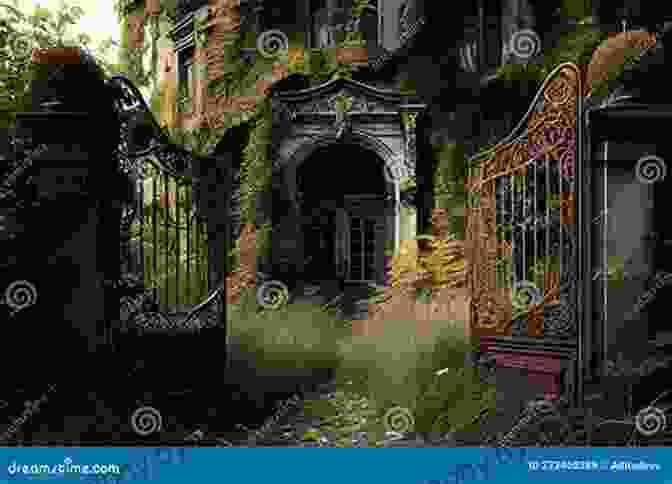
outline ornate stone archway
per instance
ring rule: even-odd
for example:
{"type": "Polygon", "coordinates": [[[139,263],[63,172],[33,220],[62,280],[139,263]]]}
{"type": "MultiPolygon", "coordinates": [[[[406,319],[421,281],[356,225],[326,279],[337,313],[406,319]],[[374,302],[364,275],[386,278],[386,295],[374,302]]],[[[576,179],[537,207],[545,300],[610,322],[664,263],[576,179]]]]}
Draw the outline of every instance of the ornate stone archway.
{"type": "MultiPolygon", "coordinates": [[[[297,174],[299,166],[320,148],[338,144],[356,145],[369,151],[382,161],[382,170],[386,183],[386,200],[394,211],[393,234],[394,250],[398,250],[400,238],[399,190],[401,181],[406,177],[414,176],[417,156],[415,148],[415,129],[402,121],[405,114],[413,118],[426,108],[425,104],[409,104],[399,92],[384,91],[362,83],[346,79],[338,79],[318,86],[299,91],[273,93],[272,101],[277,123],[282,125],[281,134],[274,141],[275,150],[274,169],[281,174],[295,207],[296,211],[300,215],[300,207],[297,198],[297,174]]],[[[376,259],[379,264],[383,263],[382,251],[380,257],[376,259]]],[[[376,226],[382,231],[389,228],[376,226]]],[[[377,273],[384,274],[380,266],[377,273]]]]}

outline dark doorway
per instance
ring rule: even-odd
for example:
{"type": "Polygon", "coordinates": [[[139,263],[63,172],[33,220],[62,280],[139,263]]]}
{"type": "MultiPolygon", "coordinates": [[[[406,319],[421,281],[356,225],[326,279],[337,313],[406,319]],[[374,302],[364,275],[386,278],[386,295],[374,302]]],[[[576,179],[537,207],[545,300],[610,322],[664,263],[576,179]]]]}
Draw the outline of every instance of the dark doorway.
{"type": "Polygon", "coordinates": [[[347,262],[343,260],[343,254],[338,249],[338,240],[344,241],[343,227],[339,228],[338,220],[339,214],[347,213],[348,218],[353,215],[346,210],[345,197],[352,195],[374,196],[382,198],[387,194],[382,161],[376,154],[357,145],[342,143],[319,148],[298,167],[297,174],[297,184],[302,215],[302,228],[304,236],[305,274],[307,280],[344,279],[347,262]]]}
{"type": "MultiPolygon", "coordinates": [[[[649,310],[649,336],[650,340],[667,339],[672,339],[672,326],[664,315],[670,311],[670,302],[672,298],[672,281],[668,278],[662,279],[668,274],[672,274],[672,225],[669,221],[669,214],[672,189],[672,178],[668,172],[665,177],[654,184],[654,212],[653,216],[654,230],[646,242],[652,245],[655,268],[655,273],[659,275],[659,288],[655,287],[658,281],[654,281],[651,290],[656,292],[649,310]]],[[[659,154],[663,160],[669,160],[669,154],[659,154]]]]}
{"type": "Polygon", "coordinates": [[[338,277],[335,261],[335,212],[328,207],[324,207],[313,217],[305,223],[304,234],[304,242],[306,263],[305,272],[305,276],[307,280],[332,279],[338,277]]]}

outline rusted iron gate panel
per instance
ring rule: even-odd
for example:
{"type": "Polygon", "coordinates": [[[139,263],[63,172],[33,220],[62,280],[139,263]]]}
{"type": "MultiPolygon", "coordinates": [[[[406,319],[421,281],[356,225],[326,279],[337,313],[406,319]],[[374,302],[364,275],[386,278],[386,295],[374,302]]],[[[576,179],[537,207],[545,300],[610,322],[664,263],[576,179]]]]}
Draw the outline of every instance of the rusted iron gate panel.
{"type": "MultiPolygon", "coordinates": [[[[471,332],[490,348],[511,346],[511,351],[503,352],[500,359],[503,363],[526,351],[551,357],[548,348],[555,345],[568,359],[579,358],[577,316],[578,235],[575,173],[580,161],[577,141],[580,127],[577,122],[581,108],[581,72],[575,64],[561,64],[547,77],[526,114],[511,134],[492,149],[470,160],[468,183],[467,233],[468,283],[472,299],[470,320],[471,332]]],[[[522,360],[516,365],[526,365],[522,360]]]]}

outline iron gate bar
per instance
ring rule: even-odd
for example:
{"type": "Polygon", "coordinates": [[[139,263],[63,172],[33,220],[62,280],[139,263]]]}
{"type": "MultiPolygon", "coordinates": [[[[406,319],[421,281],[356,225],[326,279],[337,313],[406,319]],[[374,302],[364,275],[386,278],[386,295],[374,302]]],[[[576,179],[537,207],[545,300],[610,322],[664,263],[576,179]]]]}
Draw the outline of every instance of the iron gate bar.
{"type": "MultiPolygon", "coordinates": [[[[177,303],[177,299],[179,295],[178,291],[180,287],[179,280],[180,282],[180,273],[182,268],[182,264],[180,246],[180,239],[181,235],[180,230],[180,212],[179,208],[180,204],[180,192],[182,187],[176,184],[175,199],[175,218],[176,226],[175,230],[176,240],[176,246],[177,262],[176,260],[177,267],[175,283],[177,289],[176,292],[176,305],[177,303]]],[[[187,284],[188,287],[188,281],[187,284]]]]}
{"type": "MultiPolygon", "coordinates": [[[[207,292],[208,261],[200,260],[203,256],[207,257],[207,250],[203,251],[199,246],[202,242],[205,228],[201,222],[191,220],[191,216],[187,215],[186,231],[187,243],[186,266],[187,274],[186,282],[182,275],[181,244],[182,229],[178,206],[186,200],[191,207],[195,201],[193,191],[195,183],[199,181],[193,172],[192,162],[206,162],[215,158],[208,156],[198,156],[183,147],[173,144],[164,128],[159,126],[139,91],[127,77],[118,74],[107,81],[110,87],[117,90],[116,107],[122,121],[122,135],[118,149],[118,156],[122,164],[153,168],[152,179],[151,214],[144,213],[144,180],[139,186],[140,219],[144,222],[146,214],[152,225],[151,234],[147,234],[145,223],[140,223],[141,249],[145,278],[159,283],[158,267],[162,259],[165,264],[166,270],[162,301],[163,310],[171,304],[171,286],[175,284],[174,304],[179,305],[185,296],[190,306],[192,297],[200,297],[207,292]],[[129,132],[128,123],[131,118],[140,115],[145,115],[153,131],[147,147],[140,149],[129,145],[129,132]],[[166,204],[163,224],[161,224],[156,210],[160,205],[159,188],[162,184],[165,190],[166,204]],[[147,237],[151,237],[151,247],[152,262],[148,267],[144,264],[146,256],[145,250],[147,237]],[[194,279],[192,272],[192,249],[197,259],[195,269],[203,273],[194,279]],[[175,242],[171,244],[169,238],[169,223],[175,223],[175,242]],[[159,245],[162,238],[165,243],[165,257],[160,257],[159,245]],[[181,182],[186,175],[191,181],[191,191],[181,182]],[[197,282],[197,295],[192,292],[190,284],[197,282]],[[175,201],[175,217],[171,216],[172,211],[169,206],[175,201]],[[175,259],[176,267],[170,272],[171,259],[175,259]],[[180,284],[187,283],[185,291],[180,291],[180,284]],[[171,187],[175,189],[174,201],[171,196],[171,187]],[[187,195],[181,195],[179,190],[186,190],[187,195]],[[163,237],[158,236],[161,228],[164,232],[163,237]],[[176,257],[170,256],[176,250],[176,257]],[[162,183],[156,178],[164,178],[162,183]],[[195,241],[191,241],[193,232],[195,241]]],[[[220,315],[221,322],[225,324],[223,310],[220,315]]]]}
{"type": "MultiPolygon", "coordinates": [[[[190,242],[192,226],[192,215],[188,214],[186,222],[187,231],[186,246],[186,277],[187,281],[186,288],[186,292],[187,300],[191,301],[191,287],[190,289],[191,281],[190,269],[191,259],[191,252],[190,248],[191,246],[190,242]]],[[[191,207],[193,202],[193,197],[189,196],[189,194],[187,191],[187,199],[185,203],[186,206],[191,207]]]]}
{"type": "Polygon", "coordinates": [[[168,180],[166,176],[161,176],[160,178],[163,182],[163,192],[162,194],[165,198],[165,207],[163,215],[163,221],[164,257],[163,257],[165,265],[163,271],[165,276],[164,297],[165,310],[167,310],[170,304],[169,294],[170,296],[170,285],[171,277],[169,256],[170,252],[169,228],[168,221],[170,214],[170,207],[171,203],[169,193],[168,180]]]}
{"type": "MultiPolygon", "coordinates": [[[[546,190],[545,196],[546,198],[546,217],[547,223],[545,236],[546,236],[545,244],[546,246],[546,253],[551,255],[551,246],[550,242],[551,238],[551,226],[550,222],[551,218],[551,212],[550,201],[553,196],[553,193],[551,185],[550,160],[546,159],[545,162],[545,168],[546,190]]],[[[563,273],[561,267],[559,270],[563,273]]]]}
{"type": "MultiPolygon", "coordinates": [[[[151,247],[153,251],[151,280],[156,282],[152,283],[157,285],[158,290],[158,275],[157,277],[158,270],[157,266],[158,254],[158,236],[157,209],[152,208],[152,226],[153,234],[151,247]]],[[[152,207],[159,206],[158,205],[159,201],[157,197],[158,193],[157,180],[157,176],[152,176],[152,183],[153,187],[152,196],[152,207]]]]}
{"type": "Polygon", "coordinates": [[[518,279],[518,273],[517,252],[515,249],[516,246],[517,226],[515,218],[516,211],[515,202],[515,195],[514,176],[512,173],[509,177],[511,208],[509,216],[511,231],[511,238],[512,250],[510,258],[510,262],[512,266],[510,270],[511,274],[510,276],[512,287],[514,287],[518,279]]]}

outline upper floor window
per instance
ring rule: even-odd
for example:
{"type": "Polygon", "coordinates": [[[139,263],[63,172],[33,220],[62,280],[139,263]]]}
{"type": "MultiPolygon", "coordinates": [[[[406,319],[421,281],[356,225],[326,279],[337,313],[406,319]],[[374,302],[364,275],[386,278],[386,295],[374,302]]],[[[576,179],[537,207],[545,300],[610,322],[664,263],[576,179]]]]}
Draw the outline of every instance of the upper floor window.
{"type": "Polygon", "coordinates": [[[480,0],[472,4],[473,8],[471,12],[465,15],[464,32],[463,40],[459,49],[460,59],[460,65],[464,71],[485,74],[501,65],[503,56],[502,11],[500,0],[480,0]]]}
{"type": "Polygon", "coordinates": [[[193,64],[193,58],[194,50],[193,47],[178,53],[178,62],[179,64],[178,79],[179,106],[181,111],[186,112],[191,111],[194,89],[193,64]]]}
{"type": "Polygon", "coordinates": [[[409,29],[409,0],[404,0],[399,8],[398,15],[398,31],[402,37],[406,31],[407,33],[409,29]]]}
{"type": "MultiPolygon", "coordinates": [[[[345,39],[352,5],[351,0],[308,0],[310,10],[310,48],[328,48],[336,46],[345,39]]],[[[359,28],[370,45],[377,45],[379,41],[381,24],[378,13],[377,1],[372,0],[369,7],[360,20],[359,28]]]]}

